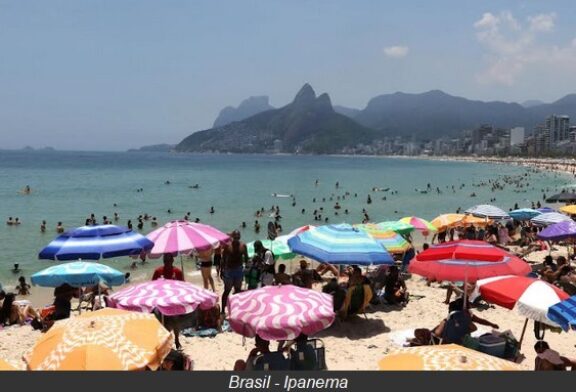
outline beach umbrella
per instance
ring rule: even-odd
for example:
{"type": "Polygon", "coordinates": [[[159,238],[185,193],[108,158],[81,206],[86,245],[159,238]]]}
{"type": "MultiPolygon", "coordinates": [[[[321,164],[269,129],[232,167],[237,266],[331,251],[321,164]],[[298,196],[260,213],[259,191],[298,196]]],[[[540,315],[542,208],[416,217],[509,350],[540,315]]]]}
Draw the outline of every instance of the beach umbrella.
{"type": "Polygon", "coordinates": [[[228,302],[228,320],[232,329],[243,336],[250,337],[257,335],[266,340],[293,340],[301,334],[312,335],[329,327],[335,319],[332,296],[312,290],[291,285],[269,286],[232,295],[228,302]]]}
{"type": "Polygon", "coordinates": [[[154,244],[145,237],[127,228],[113,225],[98,225],[96,226],[84,226],[70,230],[59,236],[47,246],[39,253],[39,258],[42,259],[66,261],[79,259],[94,260],[98,260],[101,258],[110,258],[133,255],[137,255],[152,248],[154,244]]]}
{"type": "Polygon", "coordinates": [[[522,209],[517,209],[509,212],[508,214],[514,219],[520,221],[530,220],[531,219],[542,214],[543,213],[539,211],[534,209],[526,208],[520,208],[522,209]]]}
{"type": "Polygon", "coordinates": [[[376,224],[383,230],[386,231],[393,231],[399,234],[404,235],[408,234],[415,230],[414,226],[410,224],[398,221],[385,221],[376,224]]]}
{"type": "MultiPolygon", "coordinates": [[[[288,260],[292,259],[297,256],[289,247],[287,243],[289,239],[299,234],[309,230],[316,226],[310,225],[306,225],[298,228],[285,235],[276,237],[273,241],[269,240],[261,240],[264,247],[272,251],[276,259],[277,258],[288,260]]],[[[247,244],[248,257],[252,258],[255,254],[254,247],[254,241],[247,244]]]]}
{"type": "Polygon", "coordinates": [[[561,207],[560,206],[559,211],[571,215],[576,215],[576,205],[569,205],[561,207]]]}
{"type": "Polygon", "coordinates": [[[536,210],[542,213],[552,212],[556,212],[557,211],[549,207],[540,207],[542,208],[537,208],[536,210]]]}
{"type": "Polygon", "coordinates": [[[576,296],[573,296],[561,302],[550,307],[548,311],[547,317],[551,320],[559,325],[566,331],[570,329],[576,330],[576,296]]]}
{"type": "Polygon", "coordinates": [[[505,211],[495,206],[486,204],[477,205],[470,208],[465,211],[465,214],[469,214],[477,217],[489,219],[498,220],[509,219],[510,217],[505,211]]]}
{"type": "Polygon", "coordinates": [[[406,252],[411,246],[409,242],[405,238],[393,231],[388,231],[380,229],[379,225],[373,224],[359,224],[353,226],[365,232],[382,245],[389,253],[396,254],[400,254],[406,252]]]}
{"type": "Polygon", "coordinates": [[[490,219],[477,217],[472,215],[465,215],[464,217],[458,226],[485,226],[491,224],[493,221],[490,219]]]}
{"type": "Polygon", "coordinates": [[[36,285],[44,287],[57,287],[66,284],[75,287],[79,287],[94,286],[103,283],[110,287],[121,285],[125,282],[125,274],[106,265],[93,262],[88,262],[78,261],[52,266],[36,273],[31,276],[31,282],[36,285]]]}
{"type": "Polygon", "coordinates": [[[0,358],[0,371],[16,371],[19,370],[7,361],[0,358]]]}
{"type": "Polygon", "coordinates": [[[438,230],[445,230],[451,227],[457,226],[466,216],[463,214],[449,213],[440,215],[433,219],[430,223],[438,230]]]}
{"type": "Polygon", "coordinates": [[[93,312],[89,312],[77,317],[57,321],[46,333],[41,336],[30,351],[23,356],[29,370],[63,370],[104,371],[157,369],[171,349],[173,340],[172,334],[166,330],[153,314],[126,311],[118,309],[105,308],[93,312]]]}
{"type": "Polygon", "coordinates": [[[150,241],[154,242],[154,246],[149,250],[149,254],[152,258],[159,257],[166,253],[184,255],[194,254],[218,248],[224,243],[230,240],[230,236],[208,225],[181,220],[169,222],[162,227],[155,230],[148,234],[147,237],[150,241]]]}
{"type": "Polygon", "coordinates": [[[498,276],[490,278],[478,280],[474,292],[471,296],[472,300],[480,296],[486,301],[503,307],[509,309],[513,309],[523,316],[530,319],[553,326],[558,326],[547,317],[548,309],[552,306],[560,302],[569,298],[569,295],[559,288],[540,279],[523,276],[498,276]]]}
{"type": "Polygon", "coordinates": [[[570,220],[552,224],[548,226],[537,234],[538,238],[549,241],[558,241],[565,240],[571,238],[576,238],[576,222],[570,219],[570,220]]]}
{"type": "Polygon", "coordinates": [[[565,191],[558,194],[556,194],[546,199],[547,204],[548,203],[567,202],[571,202],[576,201],[576,193],[572,192],[567,192],[565,191]]]}
{"type": "Polygon", "coordinates": [[[429,221],[415,216],[408,217],[400,218],[399,222],[409,224],[419,231],[423,233],[423,235],[427,235],[431,232],[437,231],[436,227],[432,225],[429,221]]]}
{"type": "Polygon", "coordinates": [[[378,362],[379,370],[390,371],[516,371],[523,370],[520,365],[513,362],[454,344],[442,345],[427,346],[404,348],[393,350],[378,362]]]}
{"type": "Polygon", "coordinates": [[[110,307],[126,310],[144,312],[150,313],[155,310],[166,316],[173,316],[187,314],[192,312],[197,308],[205,310],[213,308],[218,302],[218,295],[210,291],[197,286],[191,283],[181,281],[158,279],[160,280],[149,281],[127,287],[115,293],[108,297],[110,307]]]}
{"type": "Polygon", "coordinates": [[[554,212],[547,213],[543,213],[529,220],[534,224],[541,226],[546,226],[557,223],[562,222],[572,221],[570,217],[566,215],[560,213],[554,212]]]}
{"type": "Polygon", "coordinates": [[[338,264],[370,265],[375,264],[393,264],[394,261],[392,257],[380,244],[364,232],[347,224],[340,224],[336,225],[330,225],[320,226],[297,235],[288,240],[288,244],[294,253],[305,256],[323,263],[338,264]]]}
{"type": "Polygon", "coordinates": [[[495,276],[510,275],[526,275],[532,271],[531,267],[521,259],[501,249],[483,241],[465,240],[460,240],[434,245],[420,253],[410,262],[409,267],[410,272],[438,281],[457,281],[474,282],[478,280],[495,276]]]}

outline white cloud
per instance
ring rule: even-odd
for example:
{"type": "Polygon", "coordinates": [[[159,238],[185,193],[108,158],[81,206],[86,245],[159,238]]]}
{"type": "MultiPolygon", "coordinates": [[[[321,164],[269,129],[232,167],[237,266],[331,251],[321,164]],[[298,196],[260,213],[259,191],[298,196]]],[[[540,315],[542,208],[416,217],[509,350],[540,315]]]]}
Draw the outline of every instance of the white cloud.
{"type": "Polygon", "coordinates": [[[392,46],[384,48],[384,51],[385,55],[391,58],[402,58],[406,56],[409,52],[409,48],[405,46],[392,46]]]}
{"type": "Polygon", "coordinates": [[[548,14],[541,14],[529,17],[528,16],[529,27],[531,31],[540,32],[545,32],[552,31],[555,25],[556,13],[553,12],[548,14]]]}
{"type": "Polygon", "coordinates": [[[559,46],[547,44],[540,44],[538,40],[540,35],[552,31],[555,25],[556,14],[552,13],[529,16],[524,24],[520,22],[509,12],[505,11],[498,14],[486,13],[474,24],[477,39],[486,51],[485,58],[487,65],[485,69],[476,75],[479,82],[484,83],[493,83],[505,85],[513,85],[520,76],[530,69],[545,66],[552,71],[572,66],[576,68],[576,39],[564,46],[559,46]]]}

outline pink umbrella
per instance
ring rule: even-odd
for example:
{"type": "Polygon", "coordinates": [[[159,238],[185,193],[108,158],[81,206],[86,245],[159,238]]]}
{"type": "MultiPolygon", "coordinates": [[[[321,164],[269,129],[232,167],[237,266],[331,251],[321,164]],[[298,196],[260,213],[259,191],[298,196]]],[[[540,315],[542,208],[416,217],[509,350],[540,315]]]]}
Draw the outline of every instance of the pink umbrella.
{"type": "Polygon", "coordinates": [[[185,254],[196,253],[218,248],[224,242],[229,241],[230,237],[226,234],[208,225],[181,220],[179,221],[172,221],[166,224],[162,227],[148,234],[146,237],[150,240],[154,242],[154,247],[148,252],[152,258],[160,256],[165,253],[180,254],[185,254]]]}
{"type": "Polygon", "coordinates": [[[199,287],[193,284],[181,281],[159,279],[161,280],[150,281],[130,286],[111,295],[108,299],[110,307],[131,311],[148,312],[152,312],[155,308],[162,314],[166,316],[171,316],[187,314],[192,312],[198,307],[204,310],[213,308],[218,302],[218,295],[208,290],[199,287]]]}
{"type": "Polygon", "coordinates": [[[331,325],[335,318],[332,296],[312,290],[291,285],[283,286],[267,286],[237,294],[231,296],[228,303],[229,322],[233,330],[246,337],[253,337],[257,334],[262,338],[268,340],[291,340],[302,334],[311,335],[325,329],[331,325]]]}

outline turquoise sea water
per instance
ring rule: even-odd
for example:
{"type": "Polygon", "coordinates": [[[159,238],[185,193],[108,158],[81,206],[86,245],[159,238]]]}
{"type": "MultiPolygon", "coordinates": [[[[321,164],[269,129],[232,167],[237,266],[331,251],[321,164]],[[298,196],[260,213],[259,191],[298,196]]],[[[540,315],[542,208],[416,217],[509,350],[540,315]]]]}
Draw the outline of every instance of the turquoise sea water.
{"type": "MultiPolygon", "coordinates": [[[[507,210],[516,202],[522,207],[528,207],[531,201],[542,200],[542,188],[549,196],[562,186],[571,182],[568,177],[556,174],[529,173],[530,186],[519,189],[525,193],[518,193],[511,185],[492,193],[490,186],[474,187],[473,183],[526,174],[528,169],[510,166],[456,162],[360,157],[282,156],[250,155],[200,155],[153,153],[51,152],[0,152],[0,217],[5,220],[10,216],[20,218],[23,224],[16,226],[0,225],[0,283],[11,286],[18,277],[9,271],[14,263],[19,263],[23,274],[28,276],[54,262],[37,260],[38,251],[56,236],[55,228],[58,221],[62,221],[66,229],[84,224],[86,218],[93,212],[100,222],[105,215],[111,218],[116,211],[120,216],[119,225],[131,218],[135,229],[138,215],[146,213],[157,218],[160,224],[172,219],[180,219],[189,211],[191,216],[225,231],[231,231],[246,222],[247,228],[242,230],[243,240],[250,241],[260,237],[253,231],[254,212],[262,207],[267,210],[274,205],[280,206],[284,233],[304,224],[319,224],[313,220],[312,210],[323,207],[330,223],[358,223],[363,219],[362,208],[366,209],[372,221],[394,220],[409,215],[432,219],[441,213],[454,212],[457,207],[467,208],[496,198],[495,204],[507,210]],[[346,191],[352,194],[339,202],[342,208],[336,217],[333,205],[346,191]],[[292,194],[297,198],[295,208],[290,198],[274,198],[271,193],[292,194]],[[438,186],[443,194],[420,192],[429,182],[433,190],[438,186]],[[19,192],[28,184],[33,192],[26,196],[19,192]],[[42,219],[47,221],[47,233],[39,232],[42,219]],[[390,188],[389,192],[373,192],[373,187],[390,188]],[[193,184],[200,184],[200,189],[189,189],[193,184]],[[373,204],[365,204],[369,193],[373,204]],[[477,193],[475,199],[468,196],[473,192],[477,193]],[[212,205],[215,210],[214,214],[208,213],[212,205]],[[349,215],[344,215],[344,209],[349,209],[349,215]]],[[[103,261],[121,270],[129,270],[130,258],[103,261]]],[[[265,236],[268,218],[260,218],[261,236],[265,236]]],[[[145,222],[143,233],[151,231],[150,222],[145,222]]],[[[134,275],[145,271],[141,268],[134,275]]]]}

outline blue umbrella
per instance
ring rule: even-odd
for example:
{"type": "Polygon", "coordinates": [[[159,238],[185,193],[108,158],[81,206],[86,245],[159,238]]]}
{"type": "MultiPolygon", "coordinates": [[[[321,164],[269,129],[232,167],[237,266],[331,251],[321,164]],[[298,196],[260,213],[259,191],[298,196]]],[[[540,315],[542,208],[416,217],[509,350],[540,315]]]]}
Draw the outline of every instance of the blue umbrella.
{"type": "Polygon", "coordinates": [[[347,224],[340,224],[338,225],[327,225],[314,228],[297,235],[288,240],[288,244],[293,252],[324,263],[337,264],[345,264],[349,265],[354,264],[361,265],[384,264],[395,264],[392,256],[376,241],[367,234],[347,224]]]}
{"type": "Polygon", "coordinates": [[[540,207],[542,208],[537,208],[536,210],[542,213],[555,212],[557,211],[549,207],[540,207]]]}
{"type": "Polygon", "coordinates": [[[63,284],[68,284],[75,287],[93,286],[100,283],[104,283],[109,286],[117,286],[125,283],[125,275],[121,272],[105,265],[93,262],[84,262],[78,261],[49,267],[32,275],[30,280],[33,284],[45,287],[57,287],[63,284]]]}
{"type": "Polygon", "coordinates": [[[543,213],[540,211],[528,208],[520,208],[522,209],[517,209],[509,212],[508,214],[514,219],[520,221],[529,220],[543,213]]]}
{"type": "Polygon", "coordinates": [[[558,324],[566,331],[571,328],[576,330],[576,296],[573,296],[565,300],[550,307],[547,314],[548,318],[558,324]]]}
{"type": "Polygon", "coordinates": [[[79,259],[96,260],[103,258],[110,258],[122,256],[137,255],[144,251],[148,251],[153,247],[154,243],[142,235],[127,228],[113,225],[100,225],[98,226],[85,226],[73,229],[63,234],[58,237],[42,250],[39,254],[39,259],[60,260],[75,260],[79,259]]]}

